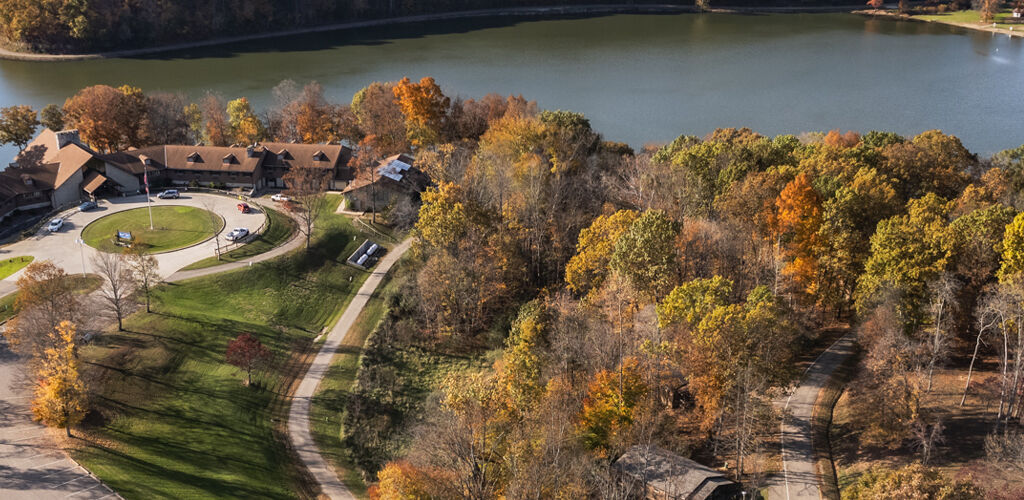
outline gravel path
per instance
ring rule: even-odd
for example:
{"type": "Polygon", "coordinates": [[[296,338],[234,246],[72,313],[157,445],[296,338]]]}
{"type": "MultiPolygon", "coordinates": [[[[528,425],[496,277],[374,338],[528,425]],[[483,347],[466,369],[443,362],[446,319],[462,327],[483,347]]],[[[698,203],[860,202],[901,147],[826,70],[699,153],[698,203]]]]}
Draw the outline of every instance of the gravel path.
{"type": "Polygon", "coordinates": [[[340,318],[328,334],[326,340],[303,378],[293,397],[288,420],[288,431],[292,444],[300,459],[318,483],[323,494],[333,500],[354,500],[354,496],[339,479],[331,466],[322,456],[312,437],[310,430],[309,415],[312,397],[327,371],[337,350],[342,343],[364,307],[390,269],[409,248],[412,240],[407,239],[391,250],[379,263],[366,280],[348,305],[340,318]]]}

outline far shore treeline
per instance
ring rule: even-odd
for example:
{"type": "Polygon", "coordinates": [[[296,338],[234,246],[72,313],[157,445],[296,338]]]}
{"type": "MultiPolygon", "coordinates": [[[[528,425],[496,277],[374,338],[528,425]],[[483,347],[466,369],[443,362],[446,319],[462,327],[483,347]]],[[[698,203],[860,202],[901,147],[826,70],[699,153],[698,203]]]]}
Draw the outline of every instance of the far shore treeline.
{"type": "MultiPolygon", "coordinates": [[[[527,0],[321,0],[310,2],[298,2],[282,0],[179,0],[155,3],[137,2],[104,2],[93,0],[0,0],[0,40],[8,49],[32,52],[57,53],[77,53],[140,48],[308,28],[330,24],[490,9],[500,13],[500,9],[531,7],[577,7],[580,14],[585,14],[590,6],[622,6],[625,11],[644,5],[695,7],[694,0],[669,0],[630,2],[618,0],[563,0],[549,1],[527,0]]],[[[813,7],[851,4],[848,0],[730,0],[721,4],[729,6],[750,7],[782,6],[813,7]]],[[[717,6],[717,1],[697,0],[707,6],[717,6]]]]}

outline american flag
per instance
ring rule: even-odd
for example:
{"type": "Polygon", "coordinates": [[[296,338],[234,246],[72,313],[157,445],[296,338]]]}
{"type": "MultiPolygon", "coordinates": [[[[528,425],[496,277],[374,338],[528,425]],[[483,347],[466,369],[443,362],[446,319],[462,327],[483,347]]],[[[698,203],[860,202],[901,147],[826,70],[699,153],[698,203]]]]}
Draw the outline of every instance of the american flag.
{"type": "Polygon", "coordinates": [[[150,192],[148,181],[148,170],[144,170],[144,181],[145,189],[148,196],[150,192]]]}

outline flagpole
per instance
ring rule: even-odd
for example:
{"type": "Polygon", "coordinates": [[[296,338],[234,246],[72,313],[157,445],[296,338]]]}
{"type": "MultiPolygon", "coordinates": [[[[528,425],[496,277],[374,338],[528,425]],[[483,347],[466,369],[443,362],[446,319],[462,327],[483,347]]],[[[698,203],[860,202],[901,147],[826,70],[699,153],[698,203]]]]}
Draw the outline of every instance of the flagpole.
{"type": "Polygon", "coordinates": [[[150,191],[148,181],[148,170],[144,165],[144,180],[145,188],[147,199],[147,204],[150,222],[150,229],[154,231],[153,217],[152,215],[150,191]]]}

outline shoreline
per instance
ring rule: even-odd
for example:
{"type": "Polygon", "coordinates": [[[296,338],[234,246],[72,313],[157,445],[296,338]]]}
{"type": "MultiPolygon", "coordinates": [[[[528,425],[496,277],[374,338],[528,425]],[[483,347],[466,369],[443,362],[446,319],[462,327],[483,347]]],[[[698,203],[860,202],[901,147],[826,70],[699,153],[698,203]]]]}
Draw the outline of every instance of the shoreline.
{"type": "Polygon", "coordinates": [[[875,17],[917,22],[931,23],[996,34],[1003,34],[1012,37],[1024,37],[1024,24],[1022,24],[1020,31],[1013,31],[999,27],[995,27],[991,24],[969,23],[946,21],[939,19],[925,19],[906,14],[902,14],[894,10],[864,9],[852,11],[851,13],[870,17],[875,17]]]}
{"type": "Polygon", "coordinates": [[[862,4],[813,7],[731,7],[713,8],[702,11],[692,5],[674,5],[656,4],[644,5],[614,4],[610,5],[589,5],[554,7],[524,7],[472,10],[347,22],[272,32],[214,38],[206,40],[142,48],[75,54],[61,54],[22,52],[0,47],[0,59],[33,62],[54,62],[133,57],[206,47],[308,34],[376,27],[393,24],[403,24],[489,17],[549,17],[569,15],[606,14],[667,14],[708,12],[713,13],[854,13],[862,4]]]}

